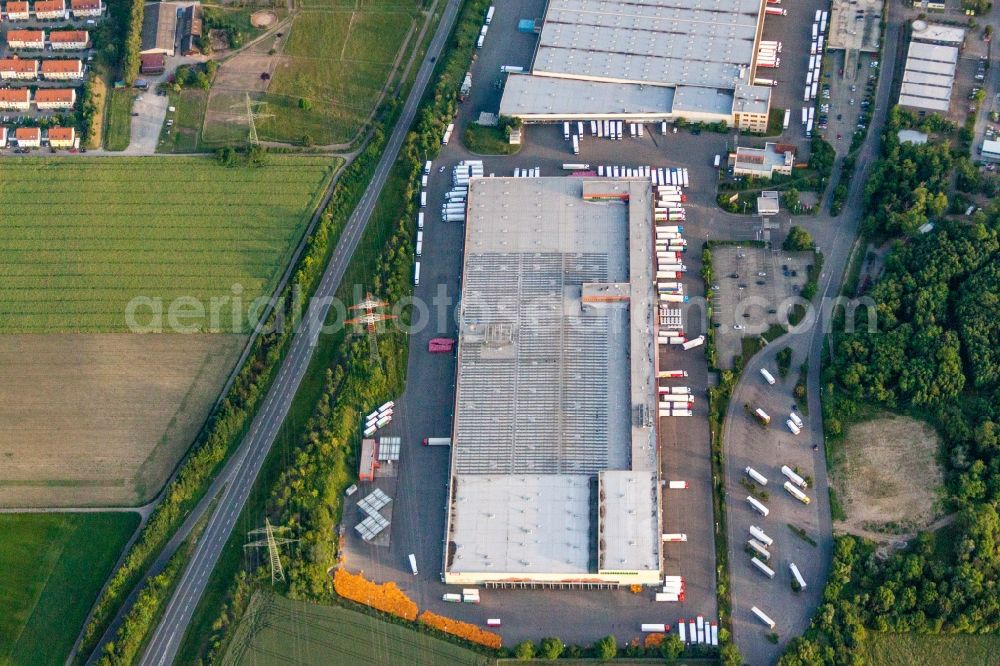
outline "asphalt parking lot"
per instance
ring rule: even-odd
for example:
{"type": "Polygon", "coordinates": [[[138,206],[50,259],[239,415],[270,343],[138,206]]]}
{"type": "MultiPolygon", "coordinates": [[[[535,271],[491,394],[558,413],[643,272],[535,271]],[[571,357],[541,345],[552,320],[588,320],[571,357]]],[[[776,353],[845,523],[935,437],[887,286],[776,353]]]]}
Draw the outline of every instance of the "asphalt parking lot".
{"type": "MultiPolygon", "coordinates": [[[[738,398],[753,409],[760,407],[771,416],[770,427],[761,427],[753,416],[744,414],[727,422],[727,429],[732,429],[732,441],[742,442],[736,450],[727,450],[728,525],[731,559],[731,584],[733,597],[740,600],[744,611],[736,620],[760,633],[761,641],[770,631],[746,610],[754,604],[776,622],[776,630],[785,640],[789,639],[788,628],[802,621],[802,604],[811,602],[792,590],[789,563],[795,563],[808,586],[821,586],[826,576],[825,563],[819,549],[793,532],[789,525],[803,529],[809,537],[819,541],[826,537],[819,534],[819,511],[825,508],[825,498],[815,498],[811,486],[803,491],[812,501],[806,505],[795,499],[782,487],[786,479],[780,471],[783,464],[798,470],[802,477],[810,476],[815,464],[807,431],[796,437],[785,424],[795,400],[791,392],[798,377],[798,365],[805,359],[795,358],[787,378],[781,378],[775,365],[771,364],[768,369],[777,381],[772,387],[759,375],[751,383],[750,392],[738,398]],[[743,552],[751,524],[760,528],[775,542],[768,549],[771,555],[768,565],[776,574],[772,580],[751,565],[751,556],[743,552]],[[768,479],[766,505],[770,514],[764,518],[743,499],[750,493],[740,480],[748,478],[744,471],[748,465],[768,479]]],[[[808,427],[810,417],[802,415],[802,419],[808,427]]]]}
{"type": "MultiPolygon", "coordinates": [[[[397,400],[396,418],[380,435],[402,436],[402,458],[398,477],[378,485],[394,489],[391,539],[388,547],[365,545],[352,529],[362,516],[345,513],[347,565],[377,581],[395,581],[423,608],[482,625],[487,617],[500,617],[505,645],[555,634],[568,643],[589,643],[611,632],[623,641],[637,636],[641,622],[665,622],[673,626],[680,617],[716,617],[716,581],[706,393],[710,377],[702,348],[685,352],[675,348],[660,349],[660,368],[686,370],[689,377],[669,383],[691,387],[695,397],[694,416],[660,419],[663,480],[686,480],[687,490],[664,490],[663,532],[688,534],[688,542],[665,545],[665,573],[684,575],[688,587],[685,603],[655,603],[651,589],[636,595],[626,590],[483,590],[480,605],[443,603],[442,594],[455,590],[440,582],[450,452],[444,447],[425,448],[419,444],[424,437],[450,435],[454,401],[455,357],[426,352],[429,338],[456,335],[454,311],[459,299],[464,230],[461,224],[443,222],[438,211],[451,184],[450,168],[460,160],[477,158],[460,145],[464,128],[483,111],[497,111],[501,90],[495,86],[501,64],[528,66],[536,37],[515,32],[518,19],[540,17],[545,9],[543,0],[516,0],[498,5],[484,46],[472,66],[473,90],[460,109],[453,138],[434,162],[428,185],[420,285],[414,290],[417,299],[430,305],[429,324],[411,335],[407,389],[397,400]],[[413,576],[406,559],[413,552],[418,560],[419,575],[413,576]]],[[[684,314],[686,337],[694,337],[706,331],[700,253],[703,240],[720,238],[749,240],[755,237],[753,219],[726,214],[715,205],[717,171],[712,167],[714,156],[733,148],[734,135],[704,132],[697,136],[685,131],[661,135],[659,125],[646,125],[643,137],[614,142],[584,134],[579,155],[573,155],[570,142],[564,140],[561,125],[525,126],[523,146],[515,156],[483,157],[485,175],[511,176],[515,168],[539,167],[543,176],[565,176],[562,163],[587,163],[594,169],[599,165],[687,167],[690,176],[685,233],[690,249],[684,260],[688,270],[684,284],[691,301],[684,314]]],[[[370,492],[370,484],[363,484],[356,499],[370,492]]]]}
{"type": "Polygon", "coordinates": [[[773,324],[787,323],[787,309],[807,281],[808,267],[814,259],[811,252],[789,253],[757,247],[724,245],[713,248],[713,324],[716,328],[716,346],[720,367],[731,368],[735,357],[741,353],[743,338],[763,334],[773,324]]]}

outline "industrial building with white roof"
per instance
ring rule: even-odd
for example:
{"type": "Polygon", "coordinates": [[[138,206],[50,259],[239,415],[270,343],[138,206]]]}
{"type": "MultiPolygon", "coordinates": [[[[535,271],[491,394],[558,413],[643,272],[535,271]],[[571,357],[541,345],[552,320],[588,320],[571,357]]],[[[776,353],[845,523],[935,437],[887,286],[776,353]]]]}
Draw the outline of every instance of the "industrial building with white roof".
{"type": "Polygon", "coordinates": [[[652,238],[652,191],[649,179],[521,178],[473,178],[469,186],[458,358],[444,574],[446,583],[506,586],[555,585],[586,586],[653,585],[659,583],[662,558],[656,416],[656,388],[652,238]]]}
{"type": "Polygon", "coordinates": [[[763,25],[765,0],[631,0],[625,3],[608,0],[549,0],[530,73],[508,74],[499,113],[529,122],[600,119],[655,121],[682,118],[692,121],[725,122],[753,132],[766,130],[771,88],[752,85],[752,72],[763,25]]]}
{"type": "Polygon", "coordinates": [[[939,26],[919,21],[914,21],[899,98],[899,105],[920,109],[948,113],[958,64],[961,45],[964,39],[964,29],[947,26],[939,26]]]}

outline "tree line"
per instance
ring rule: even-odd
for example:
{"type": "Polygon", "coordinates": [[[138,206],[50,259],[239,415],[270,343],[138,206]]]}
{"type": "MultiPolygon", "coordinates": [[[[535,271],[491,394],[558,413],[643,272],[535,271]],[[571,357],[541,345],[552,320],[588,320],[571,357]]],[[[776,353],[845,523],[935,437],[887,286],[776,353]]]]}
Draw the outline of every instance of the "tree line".
{"type": "Polygon", "coordinates": [[[831,574],[821,604],[806,635],[792,642],[780,662],[785,666],[804,664],[863,664],[859,647],[869,631],[904,633],[992,633],[1000,630],[1000,597],[995,586],[1000,577],[1000,312],[1000,201],[961,221],[944,219],[951,173],[966,157],[952,153],[945,142],[925,145],[900,144],[895,133],[900,127],[913,126],[912,118],[893,110],[881,154],[866,190],[868,235],[878,238],[896,237],[881,277],[867,293],[877,306],[873,316],[859,308],[854,333],[844,330],[843,314],[836,323],[833,358],[824,371],[824,425],[829,446],[835,446],[846,424],[859,418],[864,404],[875,404],[928,421],[939,432],[946,471],[945,509],[956,514],[955,522],[936,533],[922,533],[906,550],[877,554],[871,544],[852,537],[837,538],[831,574]],[[878,317],[874,331],[868,330],[868,316],[878,317]],[[932,231],[916,232],[926,222],[935,223],[932,231]]]}

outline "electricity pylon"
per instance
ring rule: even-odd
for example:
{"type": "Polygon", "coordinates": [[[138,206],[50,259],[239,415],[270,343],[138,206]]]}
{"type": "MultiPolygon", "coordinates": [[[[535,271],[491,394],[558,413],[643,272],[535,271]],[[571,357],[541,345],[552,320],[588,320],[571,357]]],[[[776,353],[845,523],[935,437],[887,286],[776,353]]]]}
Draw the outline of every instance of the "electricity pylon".
{"type": "Polygon", "coordinates": [[[283,545],[298,541],[297,539],[289,539],[275,536],[276,532],[284,532],[290,528],[281,526],[274,528],[266,517],[264,528],[257,528],[248,532],[248,536],[264,534],[264,539],[248,543],[243,547],[248,548],[267,547],[271,573],[271,582],[273,586],[276,581],[285,582],[285,578],[278,548],[279,545],[283,545]]]}
{"type": "Polygon", "coordinates": [[[353,310],[363,310],[363,314],[353,319],[347,320],[345,324],[357,324],[365,326],[369,335],[370,349],[372,359],[377,365],[381,364],[377,340],[377,324],[382,321],[397,319],[396,315],[388,315],[377,311],[377,309],[389,306],[386,302],[375,299],[371,294],[367,294],[365,299],[359,303],[349,308],[353,310]]]}

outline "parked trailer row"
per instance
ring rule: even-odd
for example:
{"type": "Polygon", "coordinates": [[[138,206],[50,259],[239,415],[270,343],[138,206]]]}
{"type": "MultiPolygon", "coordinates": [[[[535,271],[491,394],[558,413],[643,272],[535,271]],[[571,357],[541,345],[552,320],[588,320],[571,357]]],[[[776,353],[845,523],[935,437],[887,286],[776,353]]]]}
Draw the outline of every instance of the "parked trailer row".
{"type": "Polygon", "coordinates": [[[767,486],[767,478],[765,477],[750,466],[745,467],[745,473],[756,482],[763,486],[767,486]]]}
{"type": "Polygon", "coordinates": [[[765,545],[758,541],[754,539],[749,539],[747,542],[748,546],[757,553],[758,556],[763,557],[764,561],[769,561],[771,556],[765,545]]]}
{"type": "Polygon", "coordinates": [[[752,508],[765,517],[769,514],[769,509],[762,503],[755,498],[748,495],[746,500],[752,508]]]}
{"type": "Polygon", "coordinates": [[[773,579],[775,575],[774,570],[770,568],[767,564],[760,560],[756,557],[752,557],[751,562],[755,568],[756,568],[766,576],[771,579],[773,579]]]}

